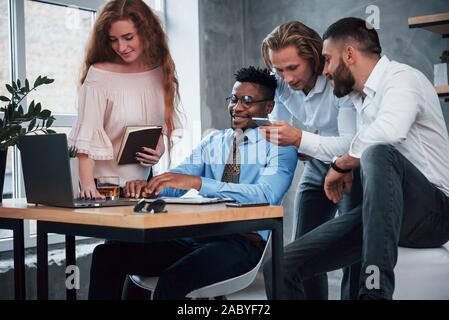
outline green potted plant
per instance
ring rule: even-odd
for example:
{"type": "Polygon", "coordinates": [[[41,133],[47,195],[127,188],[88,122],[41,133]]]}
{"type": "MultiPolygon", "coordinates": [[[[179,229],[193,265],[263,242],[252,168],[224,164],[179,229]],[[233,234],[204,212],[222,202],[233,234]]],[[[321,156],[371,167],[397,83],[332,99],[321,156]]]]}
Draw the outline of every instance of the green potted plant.
{"type": "Polygon", "coordinates": [[[441,58],[440,56],[441,63],[437,64],[434,65],[434,85],[437,86],[447,86],[449,83],[449,51],[447,50],[443,52],[441,58]]]}
{"type": "Polygon", "coordinates": [[[23,85],[20,80],[14,81],[10,84],[6,84],[6,88],[12,97],[0,96],[0,101],[6,103],[0,110],[4,114],[0,121],[0,201],[2,200],[6,163],[8,147],[18,145],[19,136],[31,133],[38,134],[56,133],[49,128],[55,119],[51,114],[51,110],[43,109],[40,103],[36,103],[33,99],[25,113],[22,103],[25,97],[31,92],[41,86],[51,84],[55,80],[46,77],[38,76],[32,87],[26,78],[23,85]]]}

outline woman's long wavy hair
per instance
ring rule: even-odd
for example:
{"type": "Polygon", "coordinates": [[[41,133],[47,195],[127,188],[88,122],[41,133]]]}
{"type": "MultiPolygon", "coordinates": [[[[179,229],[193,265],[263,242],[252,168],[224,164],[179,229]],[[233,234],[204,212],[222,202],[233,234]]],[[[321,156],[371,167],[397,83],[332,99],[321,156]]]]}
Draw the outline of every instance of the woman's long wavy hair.
{"type": "Polygon", "coordinates": [[[144,47],[144,62],[150,65],[157,65],[161,67],[164,75],[163,85],[164,91],[164,101],[165,105],[164,120],[166,125],[169,144],[169,154],[173,145],[172,136],[175,126],[174,119],[179,111],[178,107],[179,101],[179,94],[178,81],[175,69],[175,65],[169,50],[167,38],[160,21],[150,8],[141,0],[115,0],[107,2],[97,18],[92,32],[86,48],[85,57],[80,79],[82,85],[87,75],[88,70],[91,65],[101,62],[110,62],[117,59],[117,55],[113,50],[109,38],[109,30],[112,23],[121,20],[130,20],[134,23],[144,47]]]}

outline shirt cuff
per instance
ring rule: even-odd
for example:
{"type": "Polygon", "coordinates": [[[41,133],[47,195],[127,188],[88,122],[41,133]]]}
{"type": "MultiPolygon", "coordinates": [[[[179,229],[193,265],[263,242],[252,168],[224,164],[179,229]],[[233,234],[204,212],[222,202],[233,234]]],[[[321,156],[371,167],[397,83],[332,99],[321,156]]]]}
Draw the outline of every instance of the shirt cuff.
{"type": "Polygon", "coordinates": [[[202,177],[201,178],[202,183],[201,187],[199,191],[200,195],[207,197],[215,197],[217,192],[221,187],[223,183],[223,182],[208,178],[202,177]]]}
{"type": "Polygon", "coordinates": [[[351,147],[348,152],[349,156],[350,156],[354,158],[360,159],[362,155],[362,152],[358,151],[356,151],[351,147]]]}
{"type": "Polygon", "coordinates": [[[350,145],[349,151],[348,152],[349,156],[360,159],[364,149],[363,146],[363,145],[358,138],[358,134],[353,140],[350,145]]]}
{"type": "Polygon", "coordinates": [[[320,137],[319,135],[304,131],[302,131],[302,136],[299,148],[298,149],[298,153],[302,153],[310,156],[315,157],[318,151],[318,148],[320,144],[320,137]]]}

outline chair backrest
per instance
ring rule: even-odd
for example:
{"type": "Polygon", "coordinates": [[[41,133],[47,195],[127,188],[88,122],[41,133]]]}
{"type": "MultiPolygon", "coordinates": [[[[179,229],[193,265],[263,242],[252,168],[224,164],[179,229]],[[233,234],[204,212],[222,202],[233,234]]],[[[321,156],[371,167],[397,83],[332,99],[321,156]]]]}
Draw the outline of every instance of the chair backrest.
{"type": "MultiPolygon", "coordinates": [[[[196,299],[203,298],[209,298],[228,295],[246,288],[253,282],[263,261],[271,240],[271,233],[270,231],[265,247],[257,265],[247,272],[239,276],[228,279],[194,290],[187,295],[188,298],[196,299]]],[[[142,288],[153,292],[157,284],[158,277],[144,277],[136,275],[131,275],[130,278],[136,285],[142,288]]]]}
{"type": "Polygon", "coordinates": [[[266,252],[271,240],[271,233],[270,231],[265,247],[257,265],[252,269],[242,275],[209,285],[202,288],[197,289],[188,294],[187,297],[192,298],[199,298],[212,297],[223,296],[231,294],[246,288],[252,283],[257,275],[258,271],[261,266],[266,252]]]}

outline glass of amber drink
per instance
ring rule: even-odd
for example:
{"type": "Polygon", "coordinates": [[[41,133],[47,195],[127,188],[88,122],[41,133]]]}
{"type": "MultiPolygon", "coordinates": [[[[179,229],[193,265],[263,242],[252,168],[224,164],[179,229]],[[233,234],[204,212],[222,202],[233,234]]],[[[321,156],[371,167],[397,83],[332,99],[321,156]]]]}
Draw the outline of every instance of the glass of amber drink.
{"type": "Polygon", "coordinates": [[[114,200],[119,198],[120,190],[120,177],[116,176],[102,176],[97,178],[97,185],[96,185],[98,192],[107,198],[105,199],[109,199],[114,200]]]}

